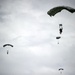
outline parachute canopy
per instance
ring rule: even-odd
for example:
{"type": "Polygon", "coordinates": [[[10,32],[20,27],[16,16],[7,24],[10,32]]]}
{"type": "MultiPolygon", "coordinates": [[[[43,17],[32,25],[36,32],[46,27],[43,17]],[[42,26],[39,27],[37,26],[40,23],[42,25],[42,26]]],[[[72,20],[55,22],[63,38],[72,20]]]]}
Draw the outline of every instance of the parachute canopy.
{"type": "Polygon", "coordinates": [[[60,39],[62,37],[58,36],[57,35],[56,39],[60,39]]]}
{"type": "Polygon", "coordinates": [[[4,44],[3,47],[9,46],[13,47],[13,45],[9,44],[4,44]]]}
{"type": "Polygon", "coordinates": [[[58,6],[56,7],[55,7],[49,10],[47,13],[49,16],[53,16],[58,13],[65,9],[66,10],[72,13],[74,13],[75,11],[75,9],[71,7],[67,6],[58,6]]]}
{"type": "Polygon", "coordinates": [[[63,25],[61,24],[59,24],[59,27],[63,25]]]}
{"type": "Polygon", "coordinates": [[[61,70],[65,70],[62,68],[57,69],[60,71],[61,70]]]}

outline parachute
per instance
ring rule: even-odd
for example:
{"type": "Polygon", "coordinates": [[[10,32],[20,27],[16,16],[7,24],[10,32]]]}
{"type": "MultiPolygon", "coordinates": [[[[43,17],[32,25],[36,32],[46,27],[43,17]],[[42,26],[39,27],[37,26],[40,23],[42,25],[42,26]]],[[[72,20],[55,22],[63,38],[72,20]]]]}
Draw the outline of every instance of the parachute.
{"type": "Polygon", "coordinates": [[[61,70],[65,70],[62,68],[57,69],[60,71],[61,70]]]}
{"type": "Polygon", "coordinates": [[[3,47],[9,46],[13,47],[13,45],[9,44],[4,44],[3,47]]]}
{"type": "MultiPolygon", "coordinates": [[[[55,7],[49,10],[47,13],[49,16],[55,16],[55,15],[63,10],[66,10],[70,12],[70,13],[74,13],[75,11],[75,9],[71,7],[67,6],[59,6],[55,7]]],[[[59,24],[59,33],[62,34],[63,30],[62,24],[59,24]]],[[[56,39],[60,39],[62,37],[56,37],[56,39]]],[[[58,43],[59,45],[59,42],[58,43]]]]}
{"type": "Polygon", "coordinates": [[[62,71],[65,69],[62,68],[57,69],[59,70],[62,75],[62,71]]]}
{"type": "MultiPolygon", "coordinates": [[[[13,47],[13,45],[9,44],[4,44],[3,47],[4,47],[8,46],[13,47]]],[[[9,54],[9,50],[7,50],[7,54],[9,54]]]]}
{"type": "Polygon", "coordinates": [[[62,37],[59,36],[57,37],[56,38],[56,39],[60,39],[62,37]]]}
{"type": "Polygon", "coordinates": [[[49,16],[53,16],[65,9],[66,10],[70,12],[70,13],[74,13],[75,11],[75,9],[71,7],[67,6],[58,6],[56,7],[55,7],[49,10],[47,13],[49,16]]]}
{"type": "MultiPolygon", "coordinates": [[[[62,37],[58,36],[55,38],[59,40],[61,38],[62,37]]],[[[58,45],[59,43],[59,42],[58,40],[58,45]]]]}

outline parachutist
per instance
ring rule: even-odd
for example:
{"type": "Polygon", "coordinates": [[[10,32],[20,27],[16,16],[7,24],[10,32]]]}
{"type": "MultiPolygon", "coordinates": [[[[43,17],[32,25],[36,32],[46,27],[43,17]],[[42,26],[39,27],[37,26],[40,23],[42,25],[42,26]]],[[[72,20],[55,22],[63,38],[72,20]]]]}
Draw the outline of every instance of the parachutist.
{"type": "Polygon", "coordinates": [[[62,29],[59,29],[59,33],[61,34],[62,33],[62,29]]]}
{"type": "Polygon", "coordinates": [[[59,33],[62,34],[63,29],[62,24],[59,24],[59,33]]]}
{"type": "Polygon", "coordinates": [[[59,42],[58,43],[59,45],[59,42]]]}
{"type": "Polygon", "coordinates": [[[7,54],[9,54],[9,51],[7,49],[7,54]]]}

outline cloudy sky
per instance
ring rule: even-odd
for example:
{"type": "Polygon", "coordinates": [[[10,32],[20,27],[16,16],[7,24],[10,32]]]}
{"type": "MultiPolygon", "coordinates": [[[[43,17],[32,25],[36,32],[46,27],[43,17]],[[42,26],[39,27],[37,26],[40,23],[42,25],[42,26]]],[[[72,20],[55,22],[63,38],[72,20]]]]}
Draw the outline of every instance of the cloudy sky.
{"type": "Polygon", "coordinates": [[[75,0],[0,0],[0,75],[60,75],[60,72],[57,70],[62,67],[64,70],[62,72],[63,75],[75,75],[75,58],[74,60],[75,54],[75,17],[75,13],[73,13],[73,14],[65,10],[57,14],[53,17],[49,17],[51,16],[47,15],[47,11],[56,6],[62,6],[60,5],[69,6],[75,8],[75,0]],[[59,41],[59,44],[57,44],[58,40],[56,40],[56,36],[59,36],[59,24],[63,24],[63,32],[59,41]],[[7,43],[9,43],[15,46],[13,48],[7,47],[4,48],[3,45],[7,43]],[[7,56],[7,50],[9,50],[9,54],[7,56]]]}

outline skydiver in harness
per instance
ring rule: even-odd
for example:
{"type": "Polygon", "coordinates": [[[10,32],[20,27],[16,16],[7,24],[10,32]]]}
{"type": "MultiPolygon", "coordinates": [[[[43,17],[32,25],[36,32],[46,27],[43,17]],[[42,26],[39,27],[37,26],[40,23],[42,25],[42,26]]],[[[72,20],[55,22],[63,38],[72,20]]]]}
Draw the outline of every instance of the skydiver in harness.
{"type": "Polygon", "coordinates": [[[62,34],[63,29],[62,24],[59,24],[59,33],[62,34]]]}
{"type": "Polygon", "coordinates": [[[7,49],[7,54],[9,54],[9,51],[7,49]]]}

